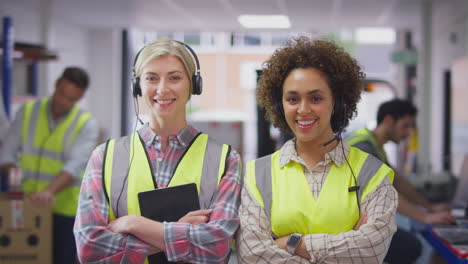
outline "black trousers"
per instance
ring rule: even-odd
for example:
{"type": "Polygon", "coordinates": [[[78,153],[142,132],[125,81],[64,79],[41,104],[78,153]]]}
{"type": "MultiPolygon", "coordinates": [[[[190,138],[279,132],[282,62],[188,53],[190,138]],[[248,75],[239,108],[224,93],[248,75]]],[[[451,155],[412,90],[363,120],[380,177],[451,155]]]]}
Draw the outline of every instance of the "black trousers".
{"type": "Polygon", "coordinates": [[[73,229],[75,218],[73,217],[68,217],[60,215],[53,214],[53,264],[74,264],[76,260],[77,254],[76,246],[74,237],[73,233],[73,229]]]}
{"type": "Polygon", "coordinates": [[[422,250],[422,246],[421,243],[416,236],[412,233],[404,230],[398,227],[398,228],[392,239],[390,246],[384,261],[391,264],[409,264],[414,263],[421,254],[422,250]]]}

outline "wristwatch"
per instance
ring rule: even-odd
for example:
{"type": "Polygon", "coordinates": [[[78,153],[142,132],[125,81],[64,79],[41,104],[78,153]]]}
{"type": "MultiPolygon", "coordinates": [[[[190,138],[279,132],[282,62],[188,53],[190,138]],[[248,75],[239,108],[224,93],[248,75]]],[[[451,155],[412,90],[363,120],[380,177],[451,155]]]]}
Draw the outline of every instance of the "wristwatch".
{"type": "Polygon", "coordinates": [[[287,250],[289,253],[294,255],[295,253],[296,248],[297,248],[301,240],[302,236],[303,235],[298,233],[294,233],[292,234],[291,234],[287,241],[287,250]]]}

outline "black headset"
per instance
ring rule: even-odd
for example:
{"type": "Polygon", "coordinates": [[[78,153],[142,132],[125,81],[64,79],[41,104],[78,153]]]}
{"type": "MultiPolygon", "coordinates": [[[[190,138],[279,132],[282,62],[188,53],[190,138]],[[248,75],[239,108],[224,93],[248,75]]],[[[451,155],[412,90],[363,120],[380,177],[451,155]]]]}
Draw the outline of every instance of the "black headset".
{"type": "MultiPolygon", "coordinates": [[[[343,122],[338,124],[338,126],[334,128],[337,131],[333,133],[337,134],[334,139],[338,138],[339,141],[342,141],[342,132],[346,127],[349,121],[346,119],[347,114],[347,106],[344,99],[342,95],[336,97],[335,100],[331,123],[336,122],[336,120],[342,120],[343,122]]],[[[348,192],[355,192],[358,209],[359,218],[361,216],[361,204],[359,198],[359,191],[361,187],[358,182],[353,170],[344,152],[343,144],[341,144],[342,153],[345,160],[351,172],[355,185],[348,188],[348,192]]]]}
{"type": "Polygon", "coordinates": [[[332,127],[332,130],[333,128],[335,134],[340,135],[346,127],[348,123],[348,121],[346,117],[347,115],[347,106],[345,101],[342,95],[340,96],[336,96],[334,105],[333,109],[333,113],[331,119],[332,125],[333,123],[338,124],[337,127],[332,127]]]}
{"type": "MultiPolygon", "coordinates": [[[[184,46],[191,54],[196,64],[196,70],[192,78],[192,94],[196,95],[200,95],[202,91],[202,78],[200,74],[200,67],[198,58],[196,54],[190,46],[180,41],[174,40],[178,43],[184,46]]],[[[135,65],[138,58],[143,49],[144,49],[148,46],[146,45],[141,49],[139,50],[135,57],[133,65],[132,74],[132,92],[135,99],[139,96],[142,96],[142,91],[139,82],[140,78],[136,76],[135,65]]],[[[123,183],[116,204],[116,216],[120,215],[119,214],[119,204],[124,187],[128,179],[129,171],[132,164],[135,152],[133,151],[134,147],[134,141],[132,141],[132,155],[130,159],[130,163],[123,183]]],[[[138,100],[135,100],[134,102],[136,117],[139,122],[143,125],[143,121],[138,117],[138,100]]],[[[136,131],[137,122],[135,123],[134,131],[136,131]]]]}
{"type": "MultiPolygon", "coordinates": [[[[195,62],[196,66],[196,70],[192,77],[192,95],[200,95],[202,92],[203,81],[200,72],[200,64],[197,56],[193,49],[188,45],[180,41],[172,40],[182,45],[189,51],[193,58],[195,62]]],[[[135,65],[140,54],[148,45],[139,50],[135,57],[133,65],[132,74],[132,92],[134,97],[142,96],[142,91],[140,85],[140,77],[136,77],[135,65]]]]}
{"type": "MultiPolygon", "coordinates": [[[[334,129],[335,136],[330,140],[323,145],[324,147],[330,144],[335,140],[342,141],[342,132],[346,127],[348,122],[346,118],[347,112],[347,106],[343,97],[344,96],[336,96],[331,120],[332,124],[338,120],[343,120],[343,122],[336,127],[331,129],[334,129]]],[[[353,170],[345,154],[343,144],[341,144],[341,148],[343,156],[349,168],[354,181],[354,186],[348,187],[348,192],[355,192],[358,209],[359,218],[361,216],[361,204],[359,198],[359,191],[361,187],[358,182],[353,170]]]]}

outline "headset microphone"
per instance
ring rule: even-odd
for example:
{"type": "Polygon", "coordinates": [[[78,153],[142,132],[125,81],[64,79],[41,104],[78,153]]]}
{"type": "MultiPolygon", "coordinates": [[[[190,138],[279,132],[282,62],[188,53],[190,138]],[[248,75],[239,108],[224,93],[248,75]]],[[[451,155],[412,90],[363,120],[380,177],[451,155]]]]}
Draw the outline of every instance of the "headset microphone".
{"type": "Polygon", "coordinates": [[[352,192],[357,191],[360,189],[360,186],[353,186],[348,188],[348,192],[352,192]]]}
{"type": "Polygon", "coordinates": [[[137,114],[137,119],[142,126],[144,123],[139,117],[137,114]]]}
{"type": "Polygon", "coordinates": [[[330,144],[334,141],[337,140],[339,136],[337,135],[330,140],[323,144],[324,147],[328,146],[330,144]]]}

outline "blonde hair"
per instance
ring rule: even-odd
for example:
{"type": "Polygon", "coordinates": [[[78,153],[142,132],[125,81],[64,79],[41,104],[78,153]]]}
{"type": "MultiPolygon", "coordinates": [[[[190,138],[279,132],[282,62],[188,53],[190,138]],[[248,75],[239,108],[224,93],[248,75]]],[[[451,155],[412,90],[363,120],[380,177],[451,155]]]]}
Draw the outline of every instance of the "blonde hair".
{"type": "Polygon", "coordinates": [[[159,57],[168,55],[177,57],[183,64],[188,75],[190,82],[190,95],[193,89],[192,84],[192,77],[195,73],[196,67],[194,60],[191,54],[184,45],[175,40],[165,39],[160,39],[151,42],[144,46],[138,55],[134,67],[134,71],[135,77],[140,77],[142,73],[143,67],[147,64],[152,60],[159,57]]]}

